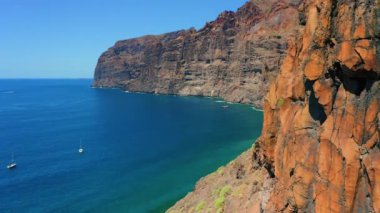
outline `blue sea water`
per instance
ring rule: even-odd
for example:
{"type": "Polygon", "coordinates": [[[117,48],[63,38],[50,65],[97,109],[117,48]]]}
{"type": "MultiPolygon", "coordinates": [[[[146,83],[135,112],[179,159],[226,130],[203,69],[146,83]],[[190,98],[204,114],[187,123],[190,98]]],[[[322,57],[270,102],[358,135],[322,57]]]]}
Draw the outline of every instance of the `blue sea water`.
{"type": "Polygon", "coordinates": [[[251,146],[260,133],[262,126],[262,114],[245,105],[230,104],[228,108],[223,108],[224,103],[209,98],[169,96],[146,94],[126,93],[116,89],[90,89],[91,79],[82,80],[0,80],[0,212],[162,212],[192,189],[197,180],[227,163],[251,146]],[[10,159],[13,151],[18,168],[10,171],[5,168],[10,159]],[[83,156],[78,153],[80,139],[85,150],[83,156]]]}

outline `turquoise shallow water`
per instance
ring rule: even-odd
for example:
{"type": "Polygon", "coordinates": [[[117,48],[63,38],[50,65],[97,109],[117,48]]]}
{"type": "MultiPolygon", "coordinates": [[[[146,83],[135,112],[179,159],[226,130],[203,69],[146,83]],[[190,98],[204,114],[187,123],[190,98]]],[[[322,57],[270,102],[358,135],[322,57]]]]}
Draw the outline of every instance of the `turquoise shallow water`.
{"type": "Polygon", "coordinates": [[[89,87],[91,80],[0,80],[0,212],[154,212],[162,212],[192,189],[198,179],[230,161],[250,146],[256,137],[260,134],[262,122],[262,113],[254,111],[251,107],[237,104],[230,104],[228,108],[222,108],[226,104],[210,98],[168,96],[126,93],[116,89],[93,89],[89,87]],[[15,170],[9,171],[5,168],[11,157],[13,151],[18,165],[15,170]],[[86,152],[81,156],[77,152],[80,138],[86,152]]]}

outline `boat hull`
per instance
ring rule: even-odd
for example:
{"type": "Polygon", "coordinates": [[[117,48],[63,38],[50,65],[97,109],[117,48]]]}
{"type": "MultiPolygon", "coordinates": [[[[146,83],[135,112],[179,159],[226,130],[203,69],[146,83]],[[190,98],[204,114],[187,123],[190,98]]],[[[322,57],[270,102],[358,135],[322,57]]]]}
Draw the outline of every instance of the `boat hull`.
{"type": "Polygon", "coordinates": [[[9,164],[11,165],[7,165],[7,169],[12,169],[16,168],[17,165],[15,164],[9,164]]]}

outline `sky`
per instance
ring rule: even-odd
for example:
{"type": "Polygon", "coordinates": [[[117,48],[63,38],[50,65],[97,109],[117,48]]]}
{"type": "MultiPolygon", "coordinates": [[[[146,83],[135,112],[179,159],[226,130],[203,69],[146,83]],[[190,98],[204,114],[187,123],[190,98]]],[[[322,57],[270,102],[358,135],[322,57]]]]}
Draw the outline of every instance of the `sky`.
{"type": "Polygon", "coordinates": [[[235,10],[244,4],[245,0],[124,0],[0,0],[0,78],[92,78],[98,57],[118,40],[131,38],[149,34],[159,34],[194,27],[199,30],[207,21],[213,21],[221,11],[228,10],[235,10]]]}

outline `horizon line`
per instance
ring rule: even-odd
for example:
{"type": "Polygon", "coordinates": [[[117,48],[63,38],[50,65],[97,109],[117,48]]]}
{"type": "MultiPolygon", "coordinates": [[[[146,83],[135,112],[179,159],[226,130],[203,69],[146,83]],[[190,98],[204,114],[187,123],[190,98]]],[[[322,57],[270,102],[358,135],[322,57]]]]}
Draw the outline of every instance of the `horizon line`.
{"type": "Polygon", "coordinates": [[[90,80],[95,79],[92,77],[0,77],[0,80],[38,80],[38,79],[42,80],[46,79],[47,80],[51,79],[52,80],[66,80],[64,79],[71,80],[77,80],[86,79],[90,80]]]}

